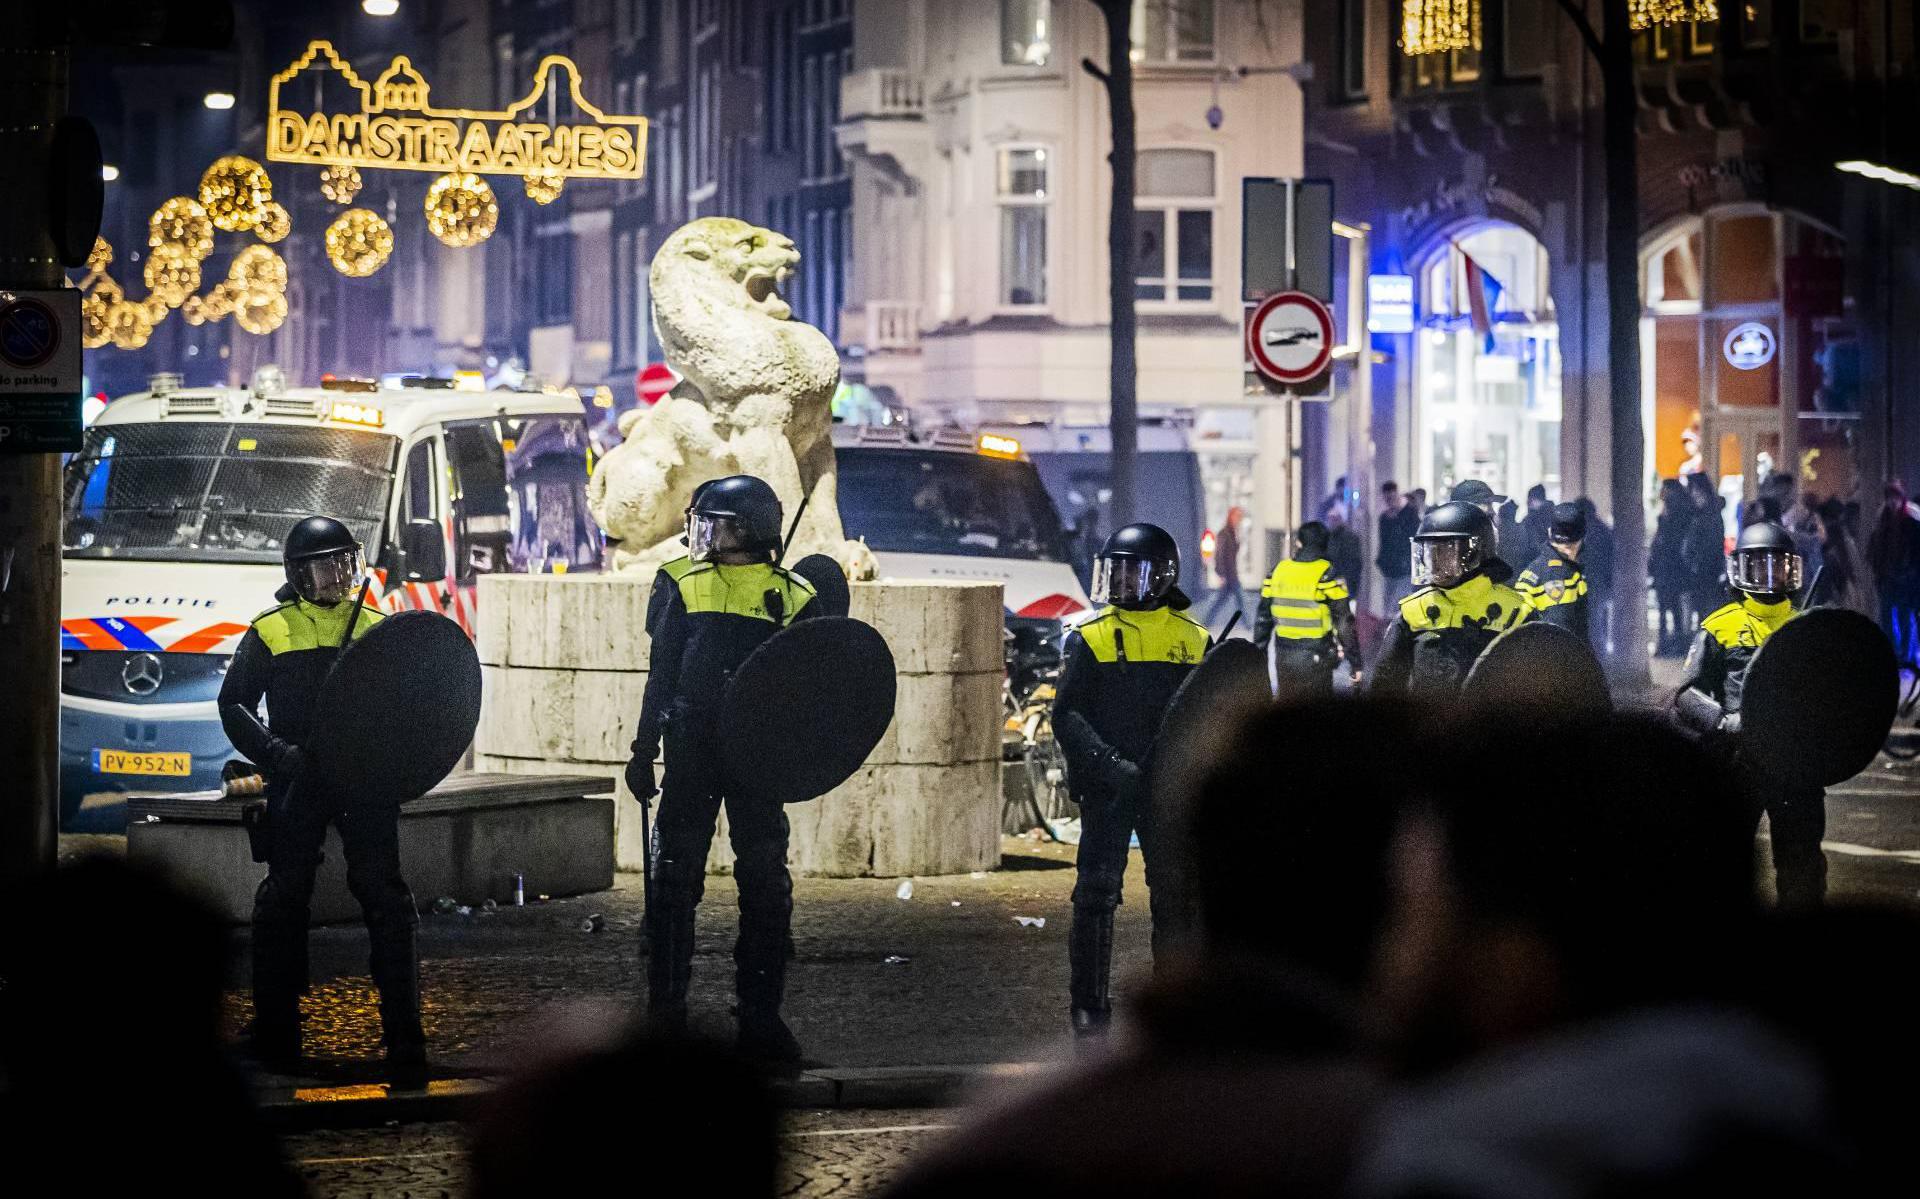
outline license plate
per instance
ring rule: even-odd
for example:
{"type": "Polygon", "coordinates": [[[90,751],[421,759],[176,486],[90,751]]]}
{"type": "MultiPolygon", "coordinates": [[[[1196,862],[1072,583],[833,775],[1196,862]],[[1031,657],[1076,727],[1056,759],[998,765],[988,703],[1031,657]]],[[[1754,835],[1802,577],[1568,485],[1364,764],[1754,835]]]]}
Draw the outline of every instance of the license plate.
{"type": "Polygon", "coordinates": [[[191,772],[191,754],[184,752],[150,752],[95,749],[93,753],[93,767],[99,773],[168,776],[188,776],[191,772]]]}

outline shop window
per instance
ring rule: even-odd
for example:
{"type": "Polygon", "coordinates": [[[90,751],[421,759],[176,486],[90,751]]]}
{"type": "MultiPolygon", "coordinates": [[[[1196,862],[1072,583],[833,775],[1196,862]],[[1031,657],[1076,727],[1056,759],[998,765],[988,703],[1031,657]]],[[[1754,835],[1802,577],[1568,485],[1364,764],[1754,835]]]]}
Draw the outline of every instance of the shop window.
{"type": "Polygon", "coordinates": [[[1712,222],[1712,302],[1716,305],[1766,302],[1778,299],[1777,260],[1774,217],[1770,214],[1759,213],[1719,218],[1712,222]]]}
{"type": "Polygon", "coordinates": [[[1049,200],[1048,175],[1048,151],[1043,148],[1001,148],[998,158],[996,189],[1000,218],[1000,304],[1012,307],[1043,307],[1047,302],[1047,223],[1049,200]]]}
{"type": "Polygon", "coordinates": [[[1216,56],[1214,0],[1133,0],[1131,24],[1132,60],[1147,65],[1174,65],[1213,62],[1216,56]]]}
{"type": "Polygon", "coordinates": [[[1050,60],[1051,48],[1050,0],[1001,0],[1001,43],[1003,64],[1019,66],[1046,66],[1050,60]]]}
{"type": "Polygon", "coordinates": [[[1168,149],[1143,152],[1138,157],[1136,208],[1136,299],[1153,302],[1210,302],[1213,298],[1213,208],[1215,192],[1214,154],[1208,150],[1168,149]]]}

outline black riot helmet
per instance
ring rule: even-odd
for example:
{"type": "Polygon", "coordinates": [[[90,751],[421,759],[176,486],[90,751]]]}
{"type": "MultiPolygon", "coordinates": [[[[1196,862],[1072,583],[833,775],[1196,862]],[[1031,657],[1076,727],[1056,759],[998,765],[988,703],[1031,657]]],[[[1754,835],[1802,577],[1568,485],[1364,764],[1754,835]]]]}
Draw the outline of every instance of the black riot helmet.
{"type": "Polygon", "coordinates": [[[330,517],[315,515],[303,519],[294,525],[283,542],[283,562],[288,583],[299,597],[313,603],[330,607],[347,599],[362,576],[361,549],[346,525],[330,517]]]}
{"type": "Polygon", "coordinates": [[[774,491],[765,481],[751,475],[735,475],[714,480],[698,488],[687,511],[686,537],[690,557],[697,562],[716,560],[751,560],[759,556],[770,562],[781,550],[783,535],[783,509],[774,491]]]}
{"type": "Polygon", "coordinates": [[[1177,545],[1171,535],[1158,526],[1148,523],[1134,523],[1118,529],[1107,539],[1094,565],[1092,597],[1095,604],[1109,604],[1118,608],[1135,610],[1156,608],[1166,601],[1179,580],[1180,558],[1177,545]]]}
{"type": "Polygon", "coordinates": [[[1296,559],[1307,561],[1324,558],[1328,552],[1329,538],[1329,531],[1326,525],[1319,521],[1309,521],[1302,524],[1295,533],[1296,559]]]}
{"type": "Polygon", "coordinates": [[[1417,586],[1453,587],[1479,572],[1489,558],[1496,537],[1491,515],[1475,503],[1456,500],[1432,508],[1423,517],[1412,542],[1412,582],[1417,586]]]}
{"type": "Polygon", "coordinates": [[[1763,520],[1749,525],[1740,532],[1726,566],[1728,583],[1734,590],[1776,603],[1800,588],[1802,563],[1791,536],[1780,525],[1763,520]]]}

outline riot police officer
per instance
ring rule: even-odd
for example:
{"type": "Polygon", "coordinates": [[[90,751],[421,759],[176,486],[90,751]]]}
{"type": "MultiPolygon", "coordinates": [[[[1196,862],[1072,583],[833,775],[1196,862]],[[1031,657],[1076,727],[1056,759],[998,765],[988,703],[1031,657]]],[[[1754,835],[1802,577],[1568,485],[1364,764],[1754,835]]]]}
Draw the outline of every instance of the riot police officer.
{"type": "Polygon", "coordinates": [[[687,556],[663,565],[654,582],[647,621],[652,637],[650,669],[625,781],[642,803],[661,794],[647,922],[649,1012],[665,1028],[684,1028],[692,964],[695,911],[704,893],[705,864],[721,806],[726,805],[739,894],[740,924],[735,950],[739,1045],[745,1053],[764,1060],[797,1061],[801,1049],[779,1014],[784,992],[793,889],[786,863],[790,827],[782,805],[728,794],[716,744],[718,715],[730,679],[752,651],[794,620],[813,616],[811,585],[777,565],[782,543],[782,507],[771,487],[759,478],[738,474],[701,487],[686,513],[687,556]],[[664,741],[665,779],[656,785],[653,760],[664,741]]]}
{"type": "Polygon", "coordinates": [[[1328,558],[1329,531],[1324,523],[1313,521],[1303,524],[1295,534],[1293,557],[1277,563],[1262,589],[1262,606],[1255,622],[1254,641],[1268,643],[1269,680],[1276,696],[1303,697],[1332,693],[1333,672],[1339,659],[1343,657],[1353,685],[1360,686],[1363,670],[1359,641],[1355,631],[1347,580],[1336,575],[1328,558]]]}
{"type": "Polygon", "coordinates": [[[1501,633],[1531,618],[1533,609],[1518,592],[1493,577],[1495,532],[1492,519],[1476,504],[1455,500],[1431,509],[1423,518],[1412,542],[1412,579],[1417,589],[1402,601],[1384,639],[1369,687],[1386,694],[1411,693],[1447,697],[1457,692],[1480,653],[1501,633]]]}
{"type": "Polygon", "coordinates": [[[1740,754],[1740,717],[1745,675],[1762,645],[1795,614],[1794,597],[1800,588],[1802,563],[1790,535],[1776,523],[1758,521],[1741,530],[1725,570],[1733,599],[1705,618],[1687,659],[1684,684],[1674,700],[1682,722],[1704,734],[1741,769],[1754,800],[1756,826],[1761,812],[1767,816],[1780,903],[1789,906],[1816,906],[1824,899],[1827,867],[1822,846],[1826,822],[1824,789],[1785,782],[1745,767],[1740,754]]]}
{"type": "Polygon", "coordinates": [[[1539,619],[1574,632],[1584,641],[1589,640],[1588,582],[1580,564],[1579,557],[1587,526],[1585,511],[1575,503],[1559,503],[1552,508],[1546,546],[1522,572],[1514,587],[1539,612],[1539,619]]]}
{"type": "Polygon", "coordinates": [[[353,797],[335,793],[302,747],[329,713],[314,710],[321,685],[344,646],[373,628],[383,616],[354,593],[363,573],[361,551],[350,530],[338,520],[316,514],[297,522],[283,541],[286,584],[276,593],[277,605],[255,617],[231,659],[218,698],[223,727],[234,748],[262,769],[268,781],[265,829],[267,875],[257,890],[252,917],[253,1050],[264,1065],[285,1069],[299,1061],[302,1041],[299,1001],[308,984],[307,946],[310,903],[328,824],[337,828],[345,858],[348,888],[361,905],[369,937],[371,974],[377,988],[388,1067],[396,1082],[423,1082],[426,1068],[415,941],[418,913],[400,867],[397,806],[349,802],[353,797]],[[264,698],[269,715],[263,724],[257,709],[264,698]]]}
{"type": "Polygon", "coordinates": [[[1052,725],[1066,758],[1068,788],[1080,806],[1082,825],[1069,942],[1071,1021],[1076,1036],[1103,1034],[1111,1018],[1110,986],[1114,912],[1120,902],[1131,837],[1137,831],[1146,861],[1157,961],[1180,932],[1186,908],[1178,866],[1161,854],[1144,778],[1162,721],[1176,690],[1206,653],[1211,639],[1204,627],[1183,613],[1190,603],[1178,588],[1180,565],[1178,546],[1164,529],[1145,523],[1124,526],[1109,537],[1095,562],[1092,598],[1100,609],[1067,636],[1052,725]]]}

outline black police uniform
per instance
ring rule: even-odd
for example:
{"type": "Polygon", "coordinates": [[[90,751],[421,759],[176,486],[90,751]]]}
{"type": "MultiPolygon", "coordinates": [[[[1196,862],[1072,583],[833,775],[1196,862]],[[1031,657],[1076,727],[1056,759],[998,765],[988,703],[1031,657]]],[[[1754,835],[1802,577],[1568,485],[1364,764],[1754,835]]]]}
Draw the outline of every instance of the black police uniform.
{"type": "Polygon", "coordinates": [[[237,751],[263,769],[267,779],[268,874],[257,889],[251,920],[256,1044],[271,1058],[297,1057],[300,1040],[299,998],[309,985],[307,952],[310,903],[328,824],[338,829],[345,858],[347,886],[362,908],[369,937],[371,975],[379,991],[383,1033],[390,1062],[406,1066],[425,1063],[415,940],[418,913],[400,866],[397,805],[361,804],[331,790],[311,762],[303,761],[300,746],[328,714],[313,710],[319,689],[346,641],[349,623],[355,640],[383,619],[381,612],[350,599],[328,607],[308,602],[287,585],[276,594],[281,603],[255,617],[231,659],[217,700],[224,730],[237,751]],[[266,724],[257,715],[263,698],[269,711],[266,724]]]}
{"type": "Polygon", "coordinates": [[[1514,587],[1538,613],[1538,619],[1575,633],[1584,641],[1589,639],[1588,581],[1577,560],[1566,557],[1549,545],[1522,571],[1514,587]]]}
{"type": "Polygon", "coordinates": [[[657,1012],[683,1016],[691,969],[695,909],[703,897],[706,859],[721,806],[726,805],[739,894],[740,926],[735,948],[736,988],[743,1020],[776,1014],[783,997],[792,887],[786,861],[790,829],[783,805],[728,795],[716,741],[719,709],[732,675],[753,651],[787,624],[812,616],[813,589],[802,578],[769,563],[739,564],[694,563],[683,557],[663,566],[656,576],[646,622],[652,634],[650,669],[632,752],[636,761],[650,764],[664,741],[665,759],[648,921],[650,1007],[657,1012]]]}
{"type": "MultiPolygon", "coordinates": [[[[1787,783],[1747,767],[1739,751],[1740,733],[1710,736],[1709,744],[1734,762],[1750,795],[1756,827],[1761,813],[1767,815],[1779,901],[1786,906],[1812,906],[1825,899],[1827,866],[1822,846],[1826,822],[1824,788],[1787,783]]],[[[1703,621],[1685,664],[1686,687],[1710,696],[1728,715],[1740,712],[1746,673],[1763,643],[1798,612],[1788,597],[1770,603],[1755,595],[1742,595],[1711,613],[1703,621]]]]}
{"type": "Polygon", "coordinates": [[[1400,601],[1398,614],[1388,628],[1368,688],[1389,695],[1409,693],[1440,697],[1456,694],[1479,655],[1499,634],[1531,618],[1534,610],[1517,591],[1491,578],[1483,569],[1451,588],[1425,587],[1400,601]]]}
{"type": "Polygon", "coordinates": [[[1067,637],[1052,724],[1066,760],[1068,788],[1080,807],[1082,825],[1069,944],[1072,1008],[1102,1018],[1109,1012],[1114,911],[1120,902],[1130,840],[1137,830],[1146,864],[1156,961],[1186,933],[1188,901],[1177,865],[1163,856],[1143,780],[1164,715],[1177,689],[1204,656],[1211,642],[1205,627],[1165,604],[1145,611],[1106,606],[1067,637]]]}

